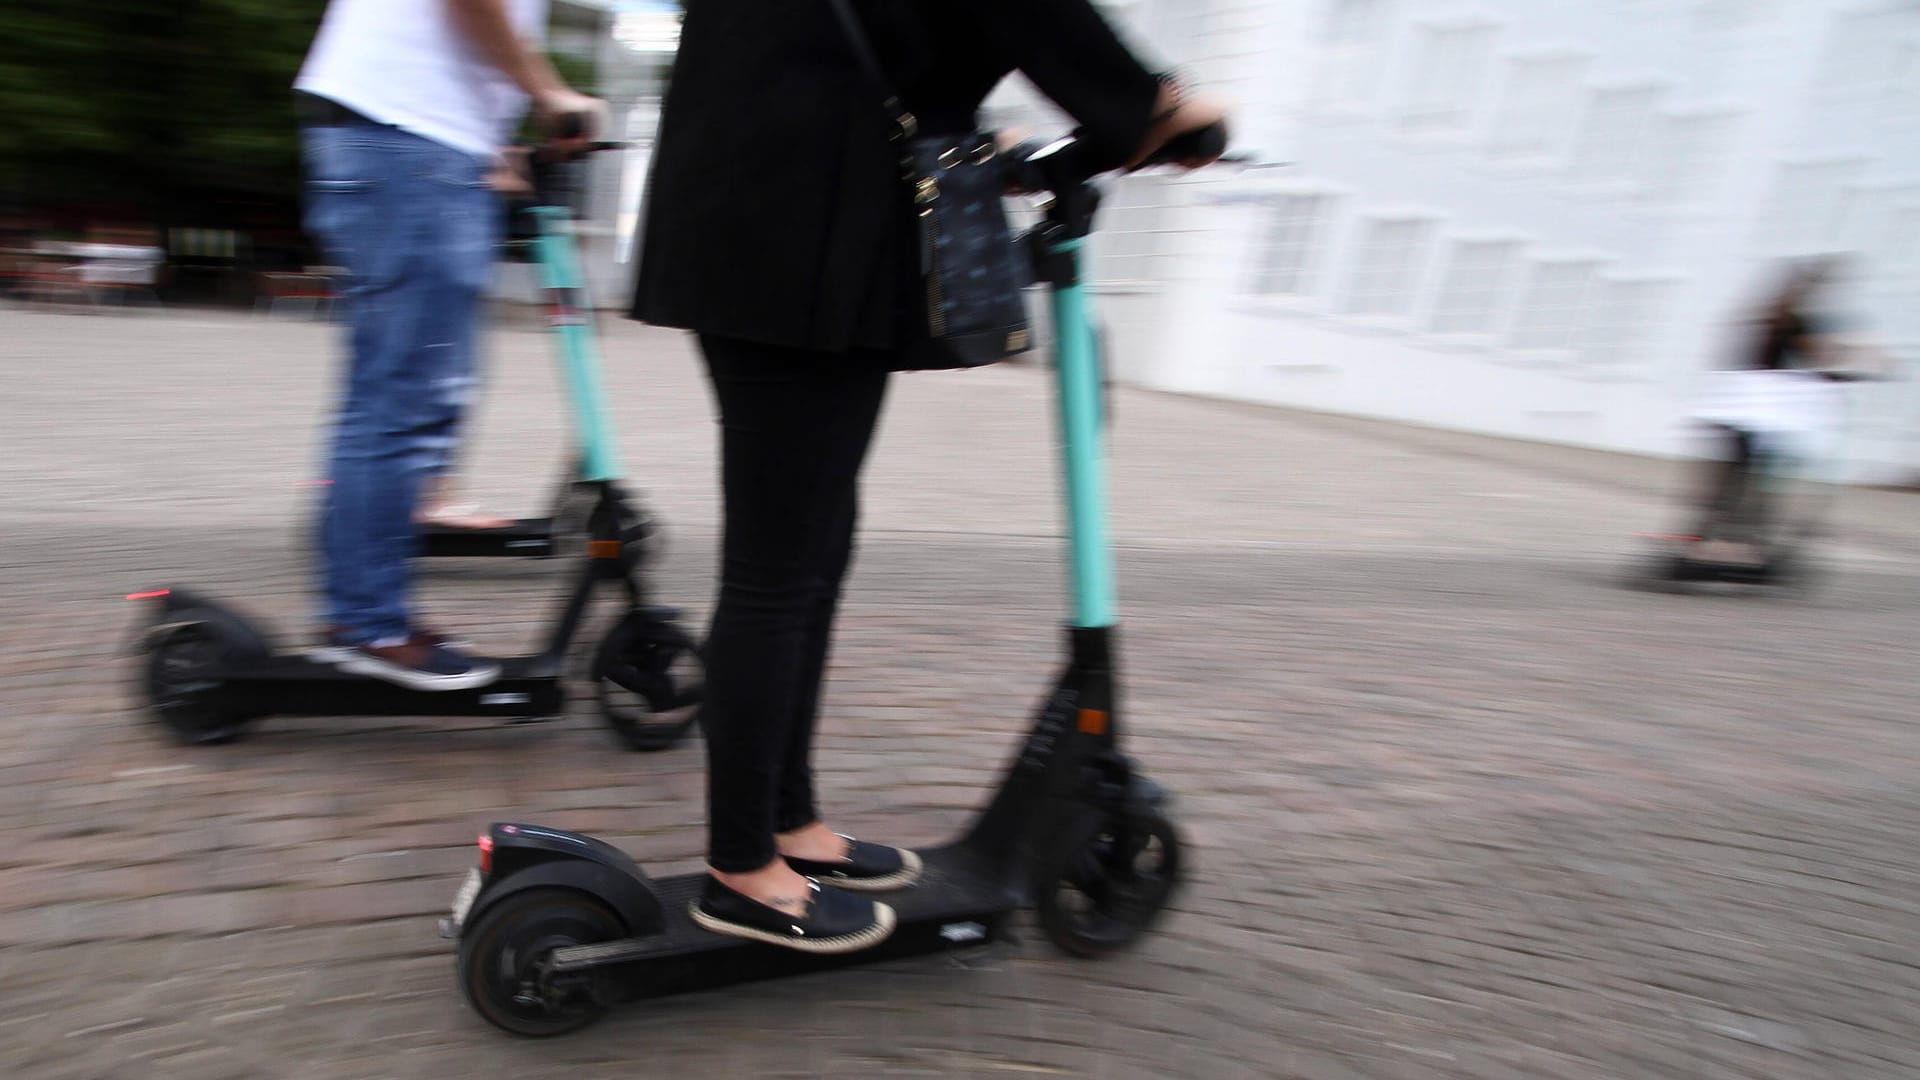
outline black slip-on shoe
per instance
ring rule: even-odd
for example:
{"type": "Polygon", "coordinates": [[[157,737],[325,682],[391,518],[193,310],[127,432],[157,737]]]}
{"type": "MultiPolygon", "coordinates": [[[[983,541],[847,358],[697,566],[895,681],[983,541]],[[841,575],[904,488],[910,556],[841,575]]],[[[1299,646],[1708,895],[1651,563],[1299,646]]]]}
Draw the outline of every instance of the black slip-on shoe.
{"type": "Polygon", "coordinates": [[[808,953],[831,954],[853,952],[879,944],[890,935],[896,924],[896,915],[891,907],[808,880],[809,898],[806,914],[797,918],[738,893],[710,876],[700,898],[689,906],[694,923],[711,932],[759,941],[808,953]]]}
{"type": "Polygon", "coordinates": [[[796,871],[839,889],[864,892],[897,890],[910,886],[920,878],[923,862],[914,852],[861,841],[842,835],[848,841],[848,855],[840,861],[818,861],[786,856],[785,861],[796,871]]]}

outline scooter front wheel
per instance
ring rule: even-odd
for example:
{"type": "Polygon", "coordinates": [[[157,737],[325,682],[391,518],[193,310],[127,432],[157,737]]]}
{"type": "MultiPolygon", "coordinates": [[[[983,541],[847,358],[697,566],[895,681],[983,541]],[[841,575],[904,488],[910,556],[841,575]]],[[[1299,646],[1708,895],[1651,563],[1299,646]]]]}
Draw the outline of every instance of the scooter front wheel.
{"type": "Polygon", "coordinates": [[[591,895],[567,888],[534,888],[505,899],[485,912],[462,937],[458,957],[458,978],[467,1000],[486,1021],[512,1034],[533,1037],[555,1036],[577,1030],[597,1020],[607,1009],[591,992],[590,977],[580,976],[576,985],[556,985],[544,970],[555,949],[619,939],[626,932],[615,914],[591,895]]]}
{"type": "Polygon", "coordinates": [[[693,639],[676,625],[645,610],[631,610],[609,632],[596,653],[593,671],[603,718],[625,746],[631,750],[649,752],[665,750],[677,744],[697,720],[703,692],[697,646],[693,639]]]}
{"type": "Polygon", "coordinates": [[[1157,810],[1137,806],[1119,813],[1088,806],[1073,817],[1038,861],[1035,885],[1036,909],[1042,928],[1060,949],[1079,956],[1097,956],[1129,945],[1160,915],[1180,879],[1183,845],[1171,821],[1157,810]]]}

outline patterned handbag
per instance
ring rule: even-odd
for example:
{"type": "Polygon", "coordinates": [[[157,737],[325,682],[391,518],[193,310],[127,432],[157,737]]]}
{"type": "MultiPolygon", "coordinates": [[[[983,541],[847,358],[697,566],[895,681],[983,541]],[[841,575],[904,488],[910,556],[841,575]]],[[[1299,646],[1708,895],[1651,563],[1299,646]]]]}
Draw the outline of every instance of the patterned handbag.
{"type": "Polygon", "coordinates": [[[830,0],[862,69],[880,95],[887,112],[911,206],[919,278],[916,306],[923,311],[924,336],[916,335],[901,343],[904,367],[923,369],[983,367],[1027,350],[1031,346],[1024,292],[1028,277],[1026,263],[1011,234],[1003,202],[1008,180],[993,132],[975,132],[962,135],[919,135],[917,121],[893,89],[849,0],[830,0]]]}

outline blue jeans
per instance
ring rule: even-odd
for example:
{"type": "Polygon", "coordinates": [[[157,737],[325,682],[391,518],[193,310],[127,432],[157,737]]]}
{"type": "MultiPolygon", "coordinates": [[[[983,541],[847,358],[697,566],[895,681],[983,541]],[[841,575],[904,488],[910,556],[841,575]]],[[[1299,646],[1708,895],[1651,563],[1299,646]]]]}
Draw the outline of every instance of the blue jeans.
{"type": "Polygon", "coordinates": [[[344,644],[402,638],[410,632],[408,562],[419,544],[412,515],[424,479],[445,469],[456,445],[457,427],[473,385],[475,338],[501,222],[496,197],[487,186],[488,161],[393,128],[361,124],[303,129],[307,228],[346,275],[341,292],[350,343],[343,398],[335,425],[320,534],[326,624],[342,632],[344,644]]]}

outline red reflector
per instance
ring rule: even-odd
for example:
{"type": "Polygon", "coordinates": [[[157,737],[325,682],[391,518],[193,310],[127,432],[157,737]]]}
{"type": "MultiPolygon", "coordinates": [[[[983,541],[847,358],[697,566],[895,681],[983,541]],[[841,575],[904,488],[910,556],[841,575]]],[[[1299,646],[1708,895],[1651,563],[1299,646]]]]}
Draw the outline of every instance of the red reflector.
{"type": "Polygon", "coordinates": [[[481,834],[478,839],[478,845],[480,852],[479,867],[483,873],[490,873],[494,846],[494,842],[489,834],[481,834]]]}
{"type": "Polygon", "coordinates": [[[126,595],[125,599],[129,601],[164,597],[170,595],[170,590],[166,589],[160,590],[132,593],[126,595]]]}

